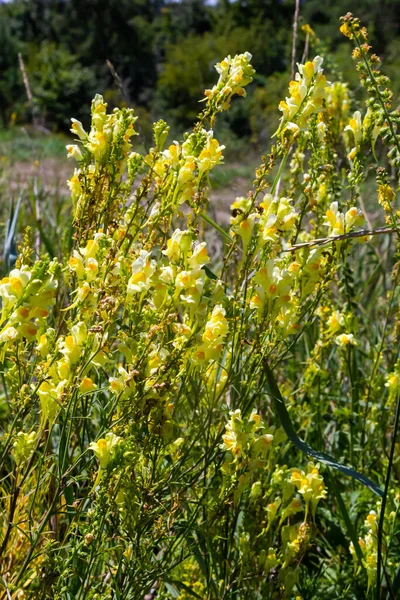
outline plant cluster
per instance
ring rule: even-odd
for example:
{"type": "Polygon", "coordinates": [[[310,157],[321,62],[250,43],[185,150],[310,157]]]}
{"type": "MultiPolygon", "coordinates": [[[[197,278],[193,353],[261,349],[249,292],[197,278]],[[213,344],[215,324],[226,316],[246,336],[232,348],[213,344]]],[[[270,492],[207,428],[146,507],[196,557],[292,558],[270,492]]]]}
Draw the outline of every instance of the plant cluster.
{"type": "Polygon", "coordinates": [[[0,282],[2,305],[0,333],[1,394],[1,562],[0,599],[104,600],[109,599],[232,599],[395,598],[400,585],[397,567],[400,554],[397,526],[400,497],[392,483],[399,478],[396,438],[399,418],[398,219],[395,190],[398,185],[398,114],[392,109],[388,82],[365,46],[367,33],[350,14],[343,19],[341,30],[357,44],[354,54],[369,95],[368,110],[352,112],[348,85],[325,80],[322,56],[303,63],[279,107],[283,115],[269,156],[263,158],[250,193],[232,201],[230,228],[226,231],[207,214],[209,173],[223,161],[223,149],[212,128],[219,113],[228,109],[233,95],[242,95],[254,76],[250,53],[227,57],[217,65],[218,83],[205,92],[204,107],[191,133],[168,145],[169,126],[161,120],[153,125],[153,147],[144,154],[131,151],[137,123],[133,108],[111,110],[99,94],[92,101],[90,130],[73,118],[71,130],[77,141],[66,149],[77,165],[69,184],[73,208],[72,252],[51,258],[42,248],[38,257],[27,230],[14,267],[0,282]],[[362,197],[372,188],[383,227],[373,229],[362,197]]]}

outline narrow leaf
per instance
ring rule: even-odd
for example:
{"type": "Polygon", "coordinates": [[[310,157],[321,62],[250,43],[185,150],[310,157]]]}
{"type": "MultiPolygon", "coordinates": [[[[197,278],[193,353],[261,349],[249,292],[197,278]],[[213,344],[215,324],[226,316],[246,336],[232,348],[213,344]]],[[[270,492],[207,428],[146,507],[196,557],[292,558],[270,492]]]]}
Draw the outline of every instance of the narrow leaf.
{"type": "Polygon", "coordinates": [[[394,594],[395,594],[400,591],[400,564],[399,564],[396,571],[392,586],[392,590],[394,594]]]}
{"type": "Polygon", "coordinates": [[[218,276],[206,265],[203,265],[202,268],[205,272],[208,278],[212,280],[218,280],[218,276]]]}
{"type": "Polygon", "coordinates": [[[201,213],[200,215],[203,219],[205,221],[209,224],[221,234],[227,241],[231,243],[233,241],[230,237],[210,216],[205,213],[201,213]]]}
{"type": "Polygon", "coordinates": [[[358,560],[363,570],[366,571],[363,563],[364,558],[362,552],[356,533],[355,529],[348,513],[347,508],[339,490],[333,479],[331,488],[337,500],[338,506],[345,524],[348,536],[353,544],[358,560]]]}
{"type": "Polygon", "coordinates": [[[299,450],[332,468],[339,471],[352,478],[358,481],[368,488],[380,497],[383,497],[383,492],[381,488],[366,476],[358,472],[349,466],[340,464],[331,456],[323,452],[317,451],[300,439],[295,431],[291,420],[278,386],[274,376],[268,364],[264,360],[264,370],[268,384],[275,412],[278,417],[285,432],[288,437],[299,450]]]}

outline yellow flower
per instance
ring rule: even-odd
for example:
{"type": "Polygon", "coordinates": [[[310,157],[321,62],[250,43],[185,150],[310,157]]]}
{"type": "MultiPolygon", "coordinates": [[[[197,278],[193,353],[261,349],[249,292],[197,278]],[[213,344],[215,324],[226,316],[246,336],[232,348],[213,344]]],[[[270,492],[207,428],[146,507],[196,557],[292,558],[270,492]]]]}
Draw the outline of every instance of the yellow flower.
{"type": "Polygon", "coordinates": [[[327,324],[329,332],[332,334],[332,333],[336,333],[344,324],[344,319],[343,315],[337,310],[332,312],[330,316],[327,320],[327,324]]]}
{"type": "Polygon", "coordinates": [[[87,138],[87,134],[85,131],[81,122],[73,118],[71,119],[72,123],[71,132],[78,136],[81,140],[85,140],[87,138]]]}
{"type": "Polygon", "coordinates": [[[87,145],[88,150],[93,154],[96,160],[100,161],[106,153],[107,149],[107,144],[105,136],[103,132],[100,131],[90,132],[89,141],[87,145]]]}
{"type": "Polygon", "coordinates": [[[93,382],[91,378],[87,377],[86,377],[81,381],[79,389],[82,394],[88,393],[96,390],[97,388],[96,384],[93,382]]]}
{"type": "Polygon", "coordinates": [[[71,335],[65,337],[65,339],[60,341],[60,350],[63,354],[68,362],[73,365],[77,363],[82,353],[83,346],[87,338],[87,329],[86,325],[82,320],[75,325],[71,329],[71,335]]]}
{"type": "Polygon", "coordinates": [[[37,438],[37,434],[34,430],[30,434],[21,431],[17,433],[17,438],[13,445],[14,450],[14,454],[17,464],[27,461],[30,457],[34,449],[36,442],[37,438]]]}
{"type": "Polygon", "coordinates": [[[82,153],[78,145],[68,145],[66,146],[67,152],[67,157],[69,158],[73,158],[78,161],[82,159],[82,153]]]}
{"type": "Polygon", "coordinates": [[[226,146],[219,145],[218,141],[214,138],[208,137],[206,145],[199,155],[198,160],[198,167],[200,175],[206,171],[210,170],[216,165],[221,163],[223,158],[222,151],[226,146]]]}
{"type": "Polygon", "coordinates": [[[208,255],[207,246],[206,242],[202,242],[195,247],[192,255],[188,261],[190,267],[195,268],[206,264],[210,262],[210,259],[208,255]]]}
{"type": "Polygon", "coordinates": [[[345,127],[344,131],[349,131],[353,133],[354,139],[357,147],[360,143],[362,138],[362,126],[361,115],[360,111],[356,111],[353,115],[352,119],[350,119],[349,124],[345,127]]]}
{"type": "Polygon", "coordinates": [[[336,344],[342,347],[349,346],[353,346],[357,345],[357,341],[355,339],[353,334],[348,334],[344,333],[336,337],[336,344]]]}
{"type": "Polygon", "coordinates": [[[96,442],[90,442],[89,448],[92,450],[99,461],[100,469],[105,469],[109,464],[112,459],[115,455],[117,448],[120,444],[122,442],[122,438],[118,436],[111,432],[110,432],[105,435],[105,437],[100,439],[96,442]]]}
{"type": "Polygon", "coordinates": [[[227,320],[225,316],[226,312],[222,305],[216,305],[212,311],[211,318],[207,321],[206,325],[205,330],[202,337],[203,342],[209,345],[213,345],[217,343],[223,339],[229,331],[229,328],[227,320]]]}
{"type": "Polygon", "coordinates": [[[52,382],[43,381],[40,385],[37,392],[40,400],[41,410],[41,418],[43,424],[48,421],[52,424],[60,407],[59,397],[63,390],[63,382],[57,386],[52,382]]]}
{"type": "Polygon", "coordinates": [[[147,290],[151,287],[152,283],[151,277],[155,271],[156,267],[156,261],[149,258],[151,253],[141,250],[137,259],[133,262],[131,271],[132,275],[128,281],[127,292],[129,297],[137,293],[140,293],[147,290]]]}

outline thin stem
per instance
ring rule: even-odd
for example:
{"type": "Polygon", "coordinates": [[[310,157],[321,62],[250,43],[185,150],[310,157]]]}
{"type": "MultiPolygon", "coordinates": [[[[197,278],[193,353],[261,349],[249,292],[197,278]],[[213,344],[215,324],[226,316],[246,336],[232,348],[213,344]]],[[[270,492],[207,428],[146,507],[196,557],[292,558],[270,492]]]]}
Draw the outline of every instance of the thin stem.
{"type": "Polygon", "coordinates": [[[293,34],[292,49],[291,72],[291,78],[293,81],[295,74],[296,52],[297,33],[300,3],[300,0],[296,0],[294,17],[293,26],[293,34]]]}
{"type": "Polygon", "coordinates": [[[386,477],[384,492],[382,499],[382,502],[378,527],[377,550],[377,567],[376,590],[376,600],[380,600],[381,577],[382,559],[382,547],[384,527],[384,519],[390,482],[394,454],[399,423],[400,413],[400,394],[398,394],[397,401],[395,419],[390,452],[389,461],[386,477]]]}

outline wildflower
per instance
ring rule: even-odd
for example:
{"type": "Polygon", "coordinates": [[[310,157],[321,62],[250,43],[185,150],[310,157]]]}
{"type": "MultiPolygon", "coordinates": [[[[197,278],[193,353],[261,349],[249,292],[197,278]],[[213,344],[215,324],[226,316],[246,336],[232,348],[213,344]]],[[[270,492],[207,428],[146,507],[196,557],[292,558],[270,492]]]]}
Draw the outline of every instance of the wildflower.
{"type": "Polygon", "coordinates": [[[393,394],[397,392],[400,382],[400,378],[398,372],[394,372],[392,373],[387,374],[386,379],[385,385],[389,390],[389,392],[393,394]]]}
{"type": "Polygon", "coordinates": [[[122,438],[118,436],[111,432],[109,432],[103,437],[105,438],[101,438],[95,442],[90,442],[89,448],[92,450],[99,461],[100,469],[106,469],[109,464],[114,457],[116,453],[118,447],[122,442],[122,438]]]}
{"type": "Polygon", "coordinates": [[[192,242],[192,234],[188,231],[182,231],[177,228],[167,242],[167,249],[162,252],[170,259],[173,264],[177,264],[181,258],[185,259],[189,252],[191,248],[192,242]]]}
{"type": "Polygon", "coordinates": [[[82,153],[78,145],[68,145],[66,146],[67,152],[67,156],[73,158],[78,161],[82,159],[82,153]]]}
{"type": "Polygon", "coordinates": [[[132,274],[128,282],[127,291],[128,296],[133,296],[134,294],[146,291],[150,288],[152,284],[151,277],[155,271],[156,267],[156,261],[150,258],[150,253],[143,250],[141,250],[137,259],[132,264],[131,270],[132,274]]]}
{"type": "Polygon", "coordinates": [[[190,267],[194,269],[197,267],[200,267],[210,262],[210,259],[208,253],[206,241],[201,243],[196,245],[191,256],[188,261],[190,267]]]}
{"type": "Polygon", "coordinates": [[[327,494],[323,480],[323,479],[319,472],[319,465],[315,465],[310,462],[308,466],[308,472],[306,473],[299,469],[293,469],[289,480],[298,490],[303,497],[306,504],[306,511],[308,510],[309,504],[311,504],[312,512],[314,518],[317,505],[320,499],[326,498],[327,494]]]}
{"type": "Polygon", "coordinates": [[[71,119],[72,123],[71,132],[76,135],[82,140],[84,140],[87,138],[87,134],[85,131],[81,122],[73,118],[71,119]]]}
{"type": "Polygon", "coordinates": [[[92,381],[92,379],[88,377],[84,377],[81,382],[79,388],[80,392],[83,394],[91,392],[96,390],[97,388],[96,384],[92,381]]]}
{"type": "Polygon", "coordinates": [[[37,433],[34,431],[27,433],[21,431],[17,433],[17,438],[13,445],[14,451],[14,456],[17,463],[18,464],[25,462],[29,459],[33,452],[37,439],[37,433]]]}
{"type": "Polygon", "coordinates": [[[77,363],[82,353],[84,345],[87,339],[87,328],[85,322],[80,321],[71,328],[71,335],[66,336],[64,340],[60,340],[59,344],[60,350],[63,354],[68,362],[72,365],[77,363]]]}
{"type": "Polygon", "coordinates": [[[219,74],[219,79],[216,85],[210,90],[206,90],[205,94],[208,105],[213,106],[216,112],[225,110],[229,107],[231,99],[233,95],[239,95],[244,96],[246,93],[244,88],[252,81],[255,72],[250,63],[252,57],[250,53],[246,52],[232,58],[228,56],[222,61],[214,66],[219,74]]]}
{"type": "Polygon", "coordinates": [[[329,333],[333,334],[340,330],[341,326],[342,328],[344,324],[344,318],[340,311],[336,310],[331,312],[331,314],[327,320],[327,324],[329,333]]]}
{"type": "Polygon", "coordinates": [[[353,346],[357,345],[357,342],[353,334],[350,334],[344,333],[336,337],[336,344],[340,346],[340,347],[353,346]]]}
{"type": "Polygon", "coordinates": [[[356,146],[360,144],[362,137],[362,128],[361,115],[360,111],[356,111],[353,115],[352,119],[350,119],[349,124],[345,127],[344,131],[348,131],[352,132],[356,146]]]}
{"type": "Polygon", "coordinates": [[[222,343],[229,330],[228,322],[226,318],[226,312],[222,305],[216,305],[213,310],[210,318],[206,324],[205,330],[202,336],[203,346],[210,358],[216,358],[222,348],[222,343]]]}
{"type": "Polygon", "coordinates": [[[60,407],[60,399],[64,386],[64,382],[60,382],[57,386],[51,381],[43,381],[40,385],[37,392],[39,397],[41,408],[41,420],[43,424],[48,421],[51,426],[53,423],[60,407]]]}
{"type": "Polygon", "coordinates": [[[279,108],[283,114],[281,119],[281,123],[275,135],[284,133],[287,127],[292,135],[295,130],[298,135],[298,131],[293,128],[293,124],[300,128],[304,126],[308,117],[315,112],[319,112],[323,109],[322,102],[325,95],[325,90],[327,83],[321,66],[324,61],[320,56],[316,56],[313,61],[308,61],[303,65],[298,63],[298,72],[295,79],[289,83],[289,96],[279,104],[279,108]]]}

